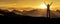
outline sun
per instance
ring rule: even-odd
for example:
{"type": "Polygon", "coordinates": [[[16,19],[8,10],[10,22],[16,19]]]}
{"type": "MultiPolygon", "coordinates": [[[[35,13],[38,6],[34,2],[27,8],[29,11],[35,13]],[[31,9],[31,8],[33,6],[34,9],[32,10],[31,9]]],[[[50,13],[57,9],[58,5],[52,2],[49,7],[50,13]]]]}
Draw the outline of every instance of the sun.
{"type": "Polygon", "coordinates": [[[42,9],[46,9],[47,7],[44,3],[40,5],[41,10],[42,9]]]}

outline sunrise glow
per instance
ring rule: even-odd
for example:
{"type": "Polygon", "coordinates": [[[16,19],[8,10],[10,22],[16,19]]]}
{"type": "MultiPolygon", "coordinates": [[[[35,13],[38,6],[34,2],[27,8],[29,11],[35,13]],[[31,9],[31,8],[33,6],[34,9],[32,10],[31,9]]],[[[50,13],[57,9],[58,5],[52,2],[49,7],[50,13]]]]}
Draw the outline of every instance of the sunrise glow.
{"type": "Polygon", "coordinates": [[[44,3],[40,5],[40,8],[44,9],[48,8],[47,7],[44,3]]]}

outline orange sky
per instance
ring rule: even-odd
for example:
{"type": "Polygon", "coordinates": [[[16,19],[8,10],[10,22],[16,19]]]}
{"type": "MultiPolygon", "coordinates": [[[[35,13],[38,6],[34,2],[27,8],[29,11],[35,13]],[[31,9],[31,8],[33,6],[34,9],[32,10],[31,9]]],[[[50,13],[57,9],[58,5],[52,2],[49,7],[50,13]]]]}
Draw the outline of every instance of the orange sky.
{"type": "Polygon", "coordinates": [[[41,3],[45,1],[46,3],[47,4],[53,1],[53,5],[52,3],[51,7],[60,7],[60,2],[59,4],[60,0],[0,0],[0,8],[1,6],[5,6],[8,7],[6,6],[11,7],[37,7],[41,5],[41,3]]]}

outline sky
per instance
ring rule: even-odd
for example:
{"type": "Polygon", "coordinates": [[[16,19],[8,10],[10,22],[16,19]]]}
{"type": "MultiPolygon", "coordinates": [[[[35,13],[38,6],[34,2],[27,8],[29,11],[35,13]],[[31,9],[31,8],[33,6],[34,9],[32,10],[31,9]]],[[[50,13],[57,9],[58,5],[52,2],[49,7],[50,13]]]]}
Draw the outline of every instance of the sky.
{"type": "Polygon", "coordinates": [[[59,4],[60,0],[4,0],[0,0],[0,8],[1,6],[4,7],[2,6],[11,7],[38,7],[45,1],[46,5],[47,4],[51,2],[52,2],[54,3],[50,6],[53,7],[60,7],[60,2],[59,4]]]}

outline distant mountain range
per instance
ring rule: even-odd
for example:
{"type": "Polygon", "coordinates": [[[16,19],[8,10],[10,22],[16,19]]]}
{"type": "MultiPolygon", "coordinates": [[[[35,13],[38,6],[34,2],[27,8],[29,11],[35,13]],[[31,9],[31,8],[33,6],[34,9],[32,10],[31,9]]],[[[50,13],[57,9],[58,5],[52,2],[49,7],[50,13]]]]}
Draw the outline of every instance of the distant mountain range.
{"type": "MultiPolygon", "coordinates": [[[[36,9],[40,9],[42,8],[37,8],[27,7],[23,8],[25,7],[15,7],[17,8],[13,7],[0,7],[0,9],[5,10],[9,10],[10,11],[15,9],[16,10],[22,11],[25,10],[27,11],[36,9]]],[[[60,10],[60,7],[55,7],[57,8],[49,8],[52,10],[57,11],[55,10],[60,10]]]]}

